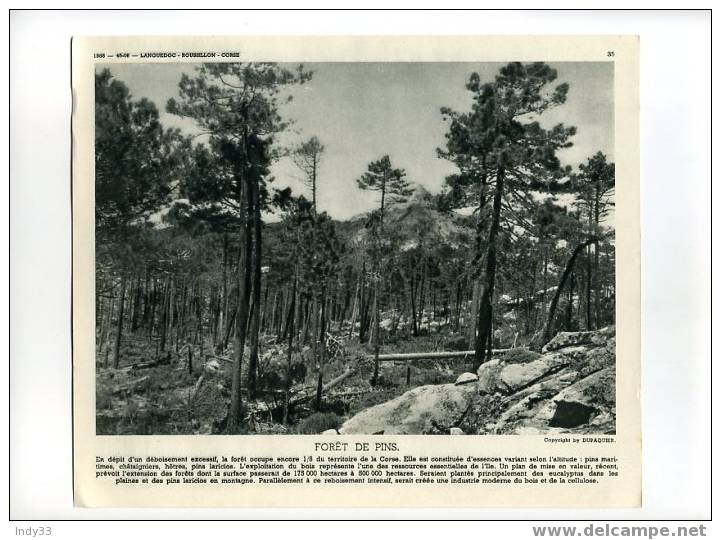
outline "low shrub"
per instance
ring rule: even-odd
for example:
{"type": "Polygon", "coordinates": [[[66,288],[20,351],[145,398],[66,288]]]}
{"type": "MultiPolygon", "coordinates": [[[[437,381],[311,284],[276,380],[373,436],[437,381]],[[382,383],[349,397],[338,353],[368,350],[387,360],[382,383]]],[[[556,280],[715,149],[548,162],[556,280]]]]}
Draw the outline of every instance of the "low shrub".
{"type": "Polygon", "coordinates": [[[300,421],[297,427],[298,434],[318,434],[329,429],[337,429],[341,423],[341,419],[337,414],[330,412],[316,412],[300,421]]]}
{"type": "Polygon", "coordinates": [[[523,348],[515,348],[508,351],[502,358],[503,362],[515,364],[527,363],[535,360],[542,356],[540,353],[523,348]]]}

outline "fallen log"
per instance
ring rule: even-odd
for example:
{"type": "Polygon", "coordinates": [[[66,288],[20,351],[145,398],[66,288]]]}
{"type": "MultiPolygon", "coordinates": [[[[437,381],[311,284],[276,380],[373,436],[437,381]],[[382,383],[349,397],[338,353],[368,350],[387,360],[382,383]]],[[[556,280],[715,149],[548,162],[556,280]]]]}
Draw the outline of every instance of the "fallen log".
{"type": "Polygon", "coordinates": [[[227,363],[233,363],[233,360],[229,358],[219,356],[215,355],[208,354],[207,357],[207,358],[211,358],[215,359],[220,360],[227,363]]]}
{"type": "Polygon", "coordinates": [[[189,402],[191,405],[194,403],[205,377],[205,374],[202,374],[199,378],[195,384],[190,397],[189,402]]]}
{"type": "MultiPolygon", "coordinates": [[[[467,351],[433,352],[403,353],[382,354],[378,356],[378,362],[399,361],[420,360],[425,359],[429,360],[446,359],[472,357],[475,353],[474,349],[467,351]]],[[[506,353],[511,349],[493,349],[493,355],[506,353]]],[[[366,358],[370,359],[374,359],[373,355],[367,355],[366,358]]]]}
{"type": "Polygon", "coordinates": [[[150,375],[146,375],[137,379],[128,381],[124,384],[120,384],[112,389],[111,392],[113,395],[126,394],[131,394],[150,379],[150,375]]]}
{"type": "Polygon", "coordinates": [[[128,365],[117,368],[106,368],[99,372],[99,374],[111,376],[115,373],[121,372],[125,372],[137,370],[148,369],[159,366],[164,365],[169,365],[171,361],[164,359],[152,360],[154,361],[141,362],[128,365]]]}
{"type": "MultiPolygon", "coordinates": [[[[344,373],[333,379],[323,386],[321,394],[323,394],[335,387],[351,376],[356,373],[357,369],[358,368],[352,367],[347,369],[344,373]]],[[[293,405],[307,401],[315,397],[314,386],[313,391],[299,395],[298,394],[290,400],[290,404],[293,405]]]]}

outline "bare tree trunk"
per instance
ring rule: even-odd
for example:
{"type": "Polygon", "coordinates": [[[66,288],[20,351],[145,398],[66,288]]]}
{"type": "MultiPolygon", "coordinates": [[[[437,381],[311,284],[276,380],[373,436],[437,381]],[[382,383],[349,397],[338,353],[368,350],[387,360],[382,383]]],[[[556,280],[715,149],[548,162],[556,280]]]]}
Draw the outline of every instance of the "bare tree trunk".
{"type": "Polygon", "coordinates": [[[162,301],[161,310],[158,323],[160,332],[160,339],[159,343],[160,351],[165,352],[167,333],[168,324],[167,326],[168,310],[168,302],[169,284],[167,280],[166,280],[163,286],[162,301]]]}
{"type": "Polygon", "coordinates": [[[227,323],[229,302],[228,271],[227,273],[228,263],[229,238],[226,232],[223,236],[223,240],[222,293],[222,304],[219,312],[218,327],[217,335],[220,336],[220,342],[215,343],[216,349],[219,352],[225,349],[225,345],[227,342],[225,338],[225,326],[227,323]]]}
{"type": "Polygon", "coordinates": [[[294,333],[294,320],[295,320],[297,277],[294,276],[292,292],[292,296],[288,310],[286,327],[288,335],[288,343],[285,382],[283,404],[283,424],[288,425],[290,394],[292,383],[291,375],[292,367],[292,353],[294,333]]]}
{"type": "Polygon", "coordinates": [[[318,332],[318,379],[316,391],[315,406],[315,410],[319,411],[321,407],[321,401],[323,389],[323,379],[325,359],[325,336],[326,314],[326,308],[325,287],[324,287],[321,298],[320,315],[320,320],[318,332]]]}
{"type": "Polygon", "coordinates": [[[351,338],[353,334],[356,322],[357,313],[360,287],[360,283],[361,277],[359,277],[356,286],[355,293],[353,301],[353,305],[351,313],[350,329],[349,330],[348,337],[351,338]]]}
{"type": "Polygon", "coordinates": [[[474,279],[470,311],[470,318],[468,328],[468,340],[469,348],[475,347],[477,332],[478,334],[478,315],[481,285],[479,279],[474,279]]]}
{"type": "Polygon", "coordinates": [[[151,308],[149,317],[148,332],[149,337],[151,340],[153,339],[155,323],[155,318],[157,310],[158,294],[158,285],[157,280],[153,277],[153,287],[151,308]]]}
{"type": "Polygon", "coordinates": [[[235,338],[231,390],[231,401],[228,420],[228,430],[232,433],[237,432],[241,424],[242,406],[241,378],[243,357],[245,344],[250,297],[252,238],[253,219],[252,194],[248,193],[252,188],[253,181],[248,180],[240,189],[241,208],[245,206],[247,208],[245,224],[237,275],[238,287],[238,304],[236,320],[236,334],[235,338]]]}
{"type": "MultiPolygon", "coordinates": [[[[594,257],[593,272],[594,278],[593,282],[595,307],[595,327],[598,328],[601,326],[600,315],[600,277],[599,252],[600,244],[598,240],[593,244],[594,248],[594,257]]],[[[600,191],[600,187],[597,180],[595,193],[594,220],[596,227],[598,227],[600,219],[600,200],[601,196],[600,191]]]]}
{"type": "MultiPolygon", "coordinates": [[[[569,284],[568,301],[566,313],[565,328],[569,331],[573,330],[572,329],[573,299],[574,299],[575,275],[575,272],[572,272],[570,278],[569,284]]],[[[580,293],[579,298],[580,300],[580,293]]]]}
{"type": "Polygon", "coordinates": [[[485,346],[491,333],[492,319],[492,302],[495,286],[497,257],[496,248],[497,237],[500,226],[500,218],[505,175],[505,171],[499,167],[496,176],[496,183],[493,204],[493,210],[491,226],[489,232],[488,243],[482,293],[478,313],[478,334],[476,338],[476,346],[475,367],[476,369],[488,359],[485,346]]]}
{"type": "Polygon", "coordinates": [[[124,310],[126,287],[126,278],[124,274],[121,278],[121,288],[119,297],[117,329],[114,352],[113,368],[118,369],[120,361],[120,355],[122,334],[123,326],[124,310]]]}
{"type": "Polygon", "coordinates": [[[362,269],[360,277],[360,293],[359,316],[359,342],[365,342],[367,331],[367,318],[368,304],[366,282],[366,264],[364,259],[362,266],[362,269]]]}
{"type": "Polygon", "coordinates": [[[168,307],[167,332],[166,345],[169,340],[171,348],[172,346],[172,331],[174,323],[174,286],[175,284],[173,278],[170,278],[169,286],[168,301],[168,307]]]}
{"type": "Polygon", "coordinates": [[[203,320],[204,304],[203,297],[201,292],[200,285],[198,285],[198,288],[196,304],[197,332],[199,342],[199,346],[201,358],[204,356],[204,343],[203,320]]]}
{"type": "Polygon", "coordinates": [[[134,334],[137,330],[139,324],[139,320],[140,308],[142,296],[141,297],[142,290],[140,282],[140,277],[137,277],[134,281],[133,305],[131,319],[131,332],[134,334]]]}
{"type": "Polygon", "coordinates": [[[267,281],[264,290],[263,298],[261,303],[262,311],[261,309],[260,326],[260,332],[265,334],[268,324],[268,310],[269,304],[268,299],[269,293],[268,284],[267,281]]]}
{"type": "Polygon", "coordinates": [[[600,245],[597,241],[594,245],[593,281],[594,297],[594,305],[595,309],[594,313],[595,317],[595,328],[600,328],[602,325],[600,310],[601,301],[600,271],[599,250],[600,245]]]}
{"type": "Polygon", "coordinates": [[[107,316],[104,329],[104,333],[102,337],[102,343],[103,345],[101,350],[104,350],[104,360],[103,364],[106,369],[109,365],[108,359],[110,348],[110,340],[112,321],[112,316],[114,308],[114,297],[110,296],[109,303],[107,311],[107,316]]]}
{"type": "Polygon", "coordinates": [[[421,278],[419,286],[419,291],[420,295],[418,309],[419,309],[418,320],[419,332],[422,328],[425,308],[425,298],[426,276],[426,263],[424,260],[421,265],[422,269],[421,278]]]}
{"type": "Polygon", "coordinates": [[[251,323],[250,334],[251,346],[248,370],[248,393],[251,398],[255,397],[257,383],[259,355],[259,334],[261,311],[261,276],[262,254],[262,225],[259,192],[257,185],[253,191],[254,260],[253,263],[253,298],[252,298],[254,314],[251,323]]]}
{"type": "MultiPolygon", "coordinates": [[[[586,269],[585,267],[586,275],[585,290],[586,294],[585,303],[586,313],[585,311],[586,321],[586,330],[593,330],[592,309],[592,263],[591,259],[590,246],[586,247],[586,269]]],[[[579,290],[580,292],[580,285],[579,290]]]]}
{"type": "Polygon", "coordinates": [[[570,275],[573,270],[575,262],[580,252],[591,243],[595,241],[595,239],[590,239],[583,242],[576,247],[567,263],[556,291],[550,305],[548,315],[544,329],[541,343],[539,347],[544,345],[551,339],[553,331],[553,323],[559,299],[563,290],[563,288],[570,275]]]}
{"type": "Polygon", "coordinates": [[[374,339],[374,366],[373,375],[371,381],[371,386],[376,386],[378,382],[379,366],[379,356],[380,342],[379,338],[380,330],[380,317],[378,297],[378,286],[379,276],[376,276],[374,283],[374,303],[373,308],[375,320],[374,339]]]}
{"type": "Polygon", "coordinates": [[[415,268],[411,268],[410,276],[410,299],[412,318],[412,328],[413,336],[416,337],[418,336],[418,331],[417,308],[415,299],[416,295],[415,268]]]}
{"type": "Polygon", "coordinates": [[[453,327],[453,332],[459,332],[461,314],[462,282],[460,279],[457,282],[456,290],[455,305],[453,327]]]}

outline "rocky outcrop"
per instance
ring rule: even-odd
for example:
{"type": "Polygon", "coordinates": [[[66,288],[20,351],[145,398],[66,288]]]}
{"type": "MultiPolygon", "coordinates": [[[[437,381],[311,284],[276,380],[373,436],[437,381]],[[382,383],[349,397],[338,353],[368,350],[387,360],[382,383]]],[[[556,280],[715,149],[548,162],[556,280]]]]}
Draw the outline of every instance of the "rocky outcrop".
{"type": "Polygon", "coordinates": [[[615,328],[609,327],[597,331],[560,333],[543,348],[543,356],[526,363],[507,363],[502,359],[484,364],[478,369],[480,398],[474,403],[473,410],[463,422],[479,426],[478,433],[499,434],[525,434],[553,432],[615,433],[615,328]]]}
{"type": "Polygon", "coordinates": [[[615,328],[609,327],[591,332],[560,333],[543,348],[543,355],[510,353],[508,358],[493,359],[480,367],[477,374],[465,373],[459,376],[455,384],[429,385],[416,388],[392,400],[365,410],[344,423],[338,431],[343,434],[426,434],[528,434],[574,432],[583,433],[615,433],[615,328]]]}
{"type": "Polygon", "coordinates": [[[549,342],[543,347],[542,352],[544,353],[576,346],[605,346],[609,339],[615,337],[615,326],[610,326],[605,328],[594,331],[578,332],[560,332],[549,342]]]}
{"type": "Polygon", "coordinates": [[[427,385],[415,388],[392,400],[367,409],[356,415],[344,423],[339,430],[341,434],[423,434],[428,433],[449,434],[451,428],[458,426],[471,406],[474,398],[477,394],[477,384],[473,382],[462,384],[427,385]]]}
{"type": "Polygon", "coordinates": [[[460,375],[456,380],[455,385],[460,385],[472,383],[478,381],[478,375],[472,373],[467,372],[460,375]]]}

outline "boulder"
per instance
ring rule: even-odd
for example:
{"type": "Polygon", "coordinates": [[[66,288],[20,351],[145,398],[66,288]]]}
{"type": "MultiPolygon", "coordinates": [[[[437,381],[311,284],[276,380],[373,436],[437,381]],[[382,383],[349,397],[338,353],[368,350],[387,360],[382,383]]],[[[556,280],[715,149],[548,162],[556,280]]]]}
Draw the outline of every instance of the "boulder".
{"type": "Polygon", "coordinates": [[[560,332],[543,347],[542,352],[545,353],[554,351],[568,347],[582,345],[605,346],[609,339],[615,336],[615,326],[610,326],[598,330],[579,332],[560,332]]]}
{"type": "Polygon", "coordinates": [[[446,433],[462,419],[477,391],[475,384],[445,384],[441,385],[426,385],[413,389],[390,401],[366,409],[345,422],[338,431],[343,434],[372,434],[382,432],[386,434],[413,434],[446,433]]]}
{"type": "Polygon", "coordinates": [[[598,347],[586,351],[583,363],[580,366],[580,378],[584,378],[591,374],[601,370],[615,365],[615,351],[609,351],[607,347],[598,347]]]}
{"type": "Polygon", "coordinates": [[[478,386],[479,392],[489,394],[495,392],[498,379],[498,376],[504,365],[499,359],[495,359],[482,364],[477,371],[478,379],[478,386]]]}
{"type": "Polygon", "coordinates": [[[552,354],[543,356],[537,360],[524,364],[510,364],[503,367],[499,374],[498,385],[499,389],[503,390],[507,393],[513,393],[559,371],[570,364],[569,360],[566,356],[559,354],[552,354]]]}
{"type": "Polygon", "coordinates": [[[589,349],[587,346],[577,345],[578,346],[573,346],[561,348],[556,351],[557,354],[561,354],[572,359],[581,359],[588,353],[589,349]]]}
{"type": "Polygon", "coordinates": [[[546,353],[569,347],[590,344],[593,332],[591,331],[587,331],[585,332],[560,332],[542,348],[542,353],[546,353]]]}
{"type": "Polygon", "coordinates": [[[609,367],[596,372],[582,379],[558,393],[554,398],[554,402],[572,402],[582,404],[600,410],[615,407],[615,367],[609,367]]]}
{"type": "Polygon", "coordinates": [[[478,375],[468,372],[467,372],[460,375],[455,382],[455,385],[460,385],[472,383],[478,381],[479,379],[478,375]]]}
{"type": "Polygon", "coordinates": [[[456,427],[452,427],[451,429],[450,427],[449,434],[452,435],[462,435],[466,434],[464,432],[461,428],[456,427]]]}
{"type": "Polygon", "coordinates": [[[562,431],[599,432],[615,432],[615,368],[606,368],[581,379],[557,392],[553,392],[544,397],[537,394],[525,398],[506,411],[496,424],[498,433],[519,433],[519,429],[529,427],[562,431]],[[603,429],[596,428],[603,425],[603,429]]]}
{"type": "Polygon", "coordinates": [[[206,363],[204,367],[207,372],[212,373],[217,373],[221,371],[221,367],[219,362],[217,360],[213,359],[206,363]]]}

